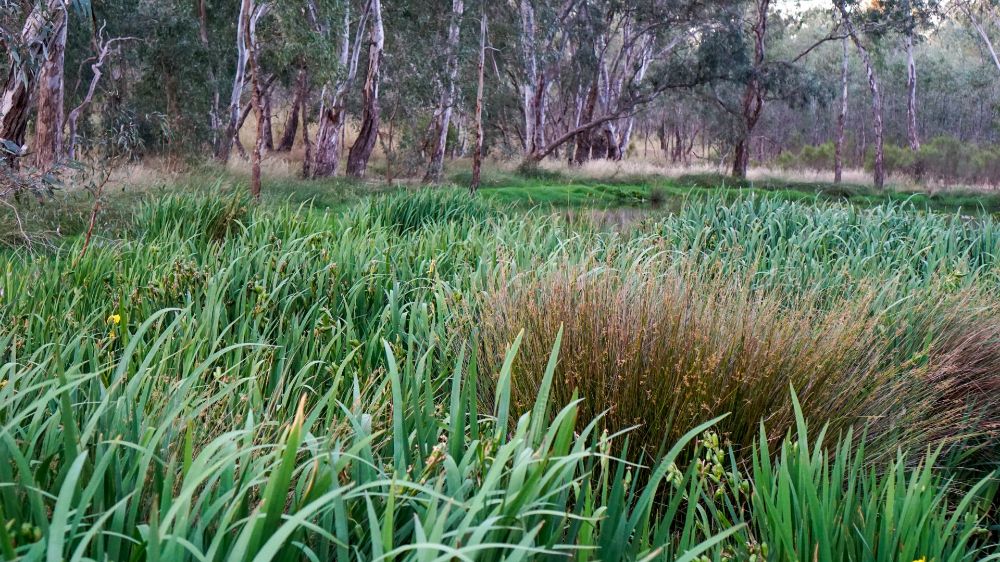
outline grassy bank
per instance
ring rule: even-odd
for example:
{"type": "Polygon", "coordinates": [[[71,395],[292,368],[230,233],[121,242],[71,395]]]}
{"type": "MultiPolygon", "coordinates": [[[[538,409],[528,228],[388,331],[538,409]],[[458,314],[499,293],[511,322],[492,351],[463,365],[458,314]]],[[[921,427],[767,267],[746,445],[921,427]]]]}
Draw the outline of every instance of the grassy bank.
{"type": "MultiPolygon", "coordinates": [[[[609,229],[585,215],[550,214],[516,190],[544,192],[537,178],[518,185],[485,188],[477,200],[448,189],[382,194],[356,201],[361,185],[335,195],[273,192],[259,207],[215,183],[123,204],[120,222],[109,219],[85,253],[81,236],[53,237],[47,252],[6,254],[0,285],[0,541],[0,555],[8,559],[211,560],[744,560],[980,560],[997,551],[994,472],[1000,455],[1000,310],[997,303],[1000,226],[987,216],[972,222],[892,202],[866,209],[812,200],[807,204],[747,192],[683,196],[672,209],[609,229]]],[[[592,186],[573,196],[585,201],[617,196],[592,186]]]]}

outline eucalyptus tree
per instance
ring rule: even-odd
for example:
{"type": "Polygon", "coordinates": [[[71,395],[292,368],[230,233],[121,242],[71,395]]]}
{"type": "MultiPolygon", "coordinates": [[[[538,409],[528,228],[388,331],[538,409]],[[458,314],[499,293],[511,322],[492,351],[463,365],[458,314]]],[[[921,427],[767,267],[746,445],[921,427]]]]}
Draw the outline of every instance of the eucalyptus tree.
{"type": "Polygon", "coordinates": [[[1000,31],[1000,5],[994,0],[955,0],[954,4],[966,17],[980,39],[996,68],[1000,73],[1000,56],[991,33],[996,34],[1000,31]]]}
{"type": "Polygon", "coordinates": [[[885,176],[884,133],[882,95],[872,57],[862,41],[863,37],[854,20],[858,12],[863,10],[857,0],[834,0],[835,5],[840,14],[848,34],[858,51],[865,66],[868,84],[871,95],[873,127],[875,138],[875,152],[873,170],[873,182],[875,187],[880,190],[884,188],[885,176]]]}
{"type": "Polygon", "coordinates": [[[322,43],[337,43],[338,58],[330,78],[323,83],[319,116],[319,125],[313,164],[311,168],[312,176],[327,177],[335,174],[341,155],[341,138],[347,118],[347,101],[356,77],[366,23],[370,16],[370,0],[362,0],[360,6],[350,0],[342,2],[322,2],[318,0],[306,0],[304,15],[305,22],[322,43]]]}
{"type": "Polygon", "coordinates": [[[227,114],[227,124],[216,153],[216,158],[222,162],[228,161],[234,140],[237,133],[241,106],[241,101],[249,52],[247,36],[254,5],[253,0],[241,0],[236,26],[236,47],[237,57],[230,98],[227,114]]]}
{"type": "MultiPolygon", "coordinates": [[[[67,36],[69,2],[65,0],[38,0],[29,4],[12,2],[2,34],[2,41],[8,53],[7,75],[0,98],[0,139],[5,140],[6,152],[23,152],[26,132],[32,106],[37,107],[35,164],[48,168],[61,156],[64,78],[64,60],[67,36]],[[19,22],[20,32],[6,27],[14,22],[19,22]]],[[[90,10],[89,1],[77,0],[72,3],[82,13],[90,10]]]]}
{"type": "Polygon", "coordinates": [[[442,78],[439,80],[440,100],[432,122],[432,149],[429,163],[423,181],[439,181],[442,175],[444,159],[448,133],[455,102],[456,79],[458,71],[459,43],[462,20],[465,8],[464,0],[452,0],[452,6],[446,38],[443,48],[445,55],[445,66],[442,78]]]}
{"type": "Polygon", "coordinates": [[[385,38],[381,0],[369,0],[368,9],[370,15],[369,30],[368,64],[365,81],[362,90],[362,109],[359,132],[348,154],[347,171],[348,175],[360,178],[364,176],[378,136],[380,120],[379,94],[381,78],[381,68],[384,50],[385,38]]]}
{"type": "Polygon", "coordinates": [[[933,27],[935,18],[940,14],[938,0],[882,0],[873,6],[863,14],[868,34],[877,40],[889,35],[902,35],[906,60],[907,138],[910,149],[915,152],[920,150],[920,140],[917,121],[917,72],[914,54],[914,43],[920,40],[922,34],[933,27]]]}

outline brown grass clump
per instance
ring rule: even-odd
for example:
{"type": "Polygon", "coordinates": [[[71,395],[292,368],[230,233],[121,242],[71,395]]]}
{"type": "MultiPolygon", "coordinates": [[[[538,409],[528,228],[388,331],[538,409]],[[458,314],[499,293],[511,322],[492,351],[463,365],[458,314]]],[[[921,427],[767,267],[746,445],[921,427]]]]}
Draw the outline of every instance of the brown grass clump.
{"type": "MultiPolygon", "coordinates": [[[[952,429],[963,405],[947,397],[956,383],[955,364],[966,365],[966,356],[986,355],[974,363],[988,369],[1000,364],[1000,346],[981,347],[982,338],[972,333],[922,363],[903,364],[892,351],[892,338],[884,316],[872,313],[874,297],[863,293],[830,308],[809,296],[791,299],[774,291],[750,290],[748,280],[660,271],[649,265],[634,265],[625,270],[594,262],[585,267],[565,266],[517,275],[501,274],[484,293],[477,321],[483,365],[497,373],[507,347],[521,329],[526,330],[513,372],[513,395],[519,409],[531,408],[557,330],[565,326],[553,398],[558,403],[570,402],[576,391],[584,401],[579,419],[588,420],[605,411],[605,428],[613,432],[635,426],[630,439],[652,455],[700,422],[725,412],[732,414],[719,427],[738,450],[751,445],[763,420],[772,439],[783,436],[795,423],[788,389],[793,386],[813,427],[829,423],[834,433],[855,425],[865,425],[875,454],[893,454],[897,447],[924,446],[946,426],[952,429]]],[[[977,375],[961,367],[973,380],[977,375]]],[[[1000,333],[993,323],[993,336],[1000,333]]]]}

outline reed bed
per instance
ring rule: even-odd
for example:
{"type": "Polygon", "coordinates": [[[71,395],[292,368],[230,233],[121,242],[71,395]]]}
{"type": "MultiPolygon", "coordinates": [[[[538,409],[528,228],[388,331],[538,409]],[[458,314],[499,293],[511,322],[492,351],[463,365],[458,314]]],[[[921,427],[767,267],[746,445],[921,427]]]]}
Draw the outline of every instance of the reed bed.
{"type": "Polygon", "coordinates": [[[96,236],[85,253],[82,240],[69,240],[47,253],[6,252],[0,281],[0,558],[8,560],[680,560],[820,560],[985,559],[996,550],[990,505],[995,439],[996,337],[994,224],[915,214],[896,207],[863,212],[819,205],[771,209],[762,201],[692,201],[680,212],[612,232],[538,213],[520,214],[444,190],[369,200],[341,214],[279,204],[257,207],[238,197],[175,194],[137,208],[129,229],[96,236]],[[830,448],[803,428],[806,418],[841,436],[830,448]],[[793,231],[756,231],[803,223],[828,225],[826,237],[793,231]],[[666,431],[657,416],[641,416],[624,396],[640,397],[645,412],[676,412],[666,431]],[[656,366],[676,366],[682,395],[656,380],[671,373],[656,366]],[[878,223],[890,232],[834,241],[878,223]],[[794,280],[769,272],[808,265],[794,280]],[[868,447],[847,432],[868,425],[868,447]],[[867,261],[856,245],[870,236],[867,261]],[[889,448],[908,446],[898,461],[889,448]]]}

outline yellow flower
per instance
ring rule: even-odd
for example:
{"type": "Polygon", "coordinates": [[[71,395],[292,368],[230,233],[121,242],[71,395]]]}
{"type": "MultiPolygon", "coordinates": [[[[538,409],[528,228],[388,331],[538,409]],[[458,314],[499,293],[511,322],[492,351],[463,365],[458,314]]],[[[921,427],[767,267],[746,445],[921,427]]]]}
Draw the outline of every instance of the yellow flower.
{"type": "Polygon", "coordinates": [[[111,314],[107,319],[107,323],[116,325],[120,324],[121,318],[122,317],[118,314],[111,314]]]}
{"type": "Polygon", "coordinates": [[[914,562],[926,562],[926,557],[922,557],[920,558],[913,561],[914,562]]]}

